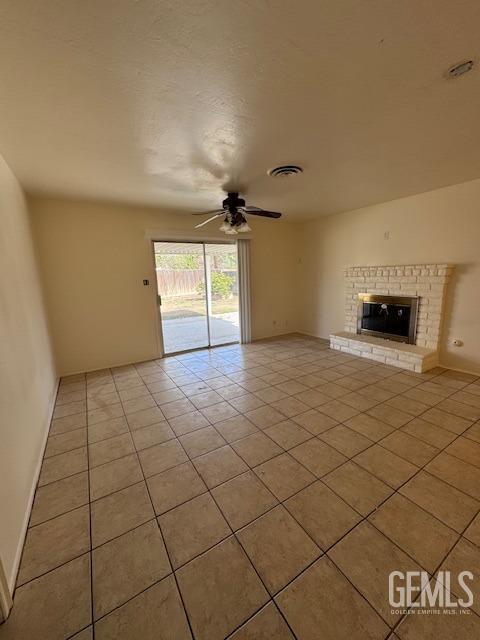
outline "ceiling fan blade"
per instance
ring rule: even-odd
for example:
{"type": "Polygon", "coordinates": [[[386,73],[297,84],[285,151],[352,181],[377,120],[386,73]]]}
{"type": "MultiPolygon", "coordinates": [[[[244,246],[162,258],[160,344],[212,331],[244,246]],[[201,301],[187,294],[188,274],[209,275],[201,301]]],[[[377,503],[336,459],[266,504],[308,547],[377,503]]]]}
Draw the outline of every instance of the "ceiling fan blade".
{"type": "Polygon", "coordinates": [[[196,212],[192,213],[192,215],[204,215],[216,213],[220,213],[224,211],[223,207],[222,209],[210,210],[212,211],[196,212]]]}
{"type": "Polygon", "coordinates": [[[279,219],[282,215],[282,214],[278,212],[274,212],[260,209],[253,210],[247,209],[246,211],[247,215],[255,215],[265,217],[279,219]]]}
{"type": "Polygon", "coordinates": [[[199,224],[195,225],[194,229],[195,228],[199,228],[207,224],[213,220],[223,215],[224,213],[223,209],[221,212],[222,213],[218,213],[215,215],[199,224]]]}

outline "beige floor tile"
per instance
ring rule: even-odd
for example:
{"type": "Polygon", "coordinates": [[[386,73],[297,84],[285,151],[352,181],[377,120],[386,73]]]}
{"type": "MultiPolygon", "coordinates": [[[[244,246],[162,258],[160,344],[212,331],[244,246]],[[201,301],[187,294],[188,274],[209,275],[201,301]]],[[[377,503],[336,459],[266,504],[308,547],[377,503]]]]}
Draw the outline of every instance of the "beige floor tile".
{"type": "MultiPolygon", "coordinates": [[[[458,577],[460,573],[466,570],[470,571],[474,577],[473,581],[468,581],[467,583],[473,594],[473,603],[471,609],[480,615],[480,584],[478,577],[480,574],[480,551],[479,547],[467,540],[461,538],[458,543],[452,550],[440,567],[440,571],[450,571],[451,575],[450,588],[452,593],[459,598],[464,598],[465,594],[462,587],[458,584],[458,577]]],[[[445,584],[445,579],[439,576],[437,579],[445,584]]]]}
{"type": "Polygon", "coordinates": [[[236,530],[246,525],[279,503],[273,495],[263,484],[253,472],[249,471],[213,489],[212,494],[232,529],[236,530]]]}
{"type": "Polygon", "coordinates": [[[345,421],[345,425],[374,442],[376,442],[391,433],[395,429],[378,419],[365,413],[361,413],[345,421]]]}
{"type": "Polygon", "coordinates": [[[215,428],[223,437],[228,443],[231,443],[239,440],[258,431],[257,427],[244,416],[242,415],[238,415],[223,421],[215,423],[215,428]]]}
{"type": "Polygon", "coordinates": [[[196,409],[201,409],[223,402],[223,397],[213,390],[210,390],[191,397],[190,401],[192,402],[196,409]]]}
{"type": "Polygon", "coordinates": [[[180,437],[179,439],[188,456],[194,458],[224,446],[227,443],[214,427],[210,426],[180,437]]]}
{"type": "Polygon", "coordinates": [[[433,458],[440,450],[404,432],[397,430],[386,437],[378,443],[385,448],[406,460],[411,462],[419,467],[423,466],[433,458]]]}
{"type": "Polygon", "coordinates": [[[65,417],[52,420],[52,421],[49,433],[50,436],[56,435],[81,428],[85,428],[87,425],[87,418],[85,413],[81,413],[65,417]]]}
{"type": "Polygon", "coordinates": [[[348,504],[365,517],[372,511],[392,493],[393,489],[361,467],[352,462],[347,462],[322,478],[322,481],[326,484],[348,504]]]}
{"type": "Polygon", "coordinates": [[[131,640],[135,638],[143,640],[191,640],[191,635],[183,606],[173,577],[169,576],[140,594],[96,623],[95,628],[95,640],[131,640]]]}
{"type": "Polygon", "coordinates": [[[469,421],[476,421],[480,419],[480,408],[474,407],[470,405],[465,404],[449,398],[443,401],[437,405],[438,409],[462,418],[469,421]]]}
{"type": "Polygon", "coordinates": [[[456,457],[476,467],[480,467],[480,443],[477,443],[469,439],[463,437],[459,437],[446,448],[446,453],[456,457]]]}
{"type": "Polygon", "coordinates": [[[321,482],[317,482],[307,487],[285,502],[285,506],[321,549],[326,550],[362,519],[353,509],[321,482]]]}
{"type": "Polygon", "coordinates": [[[421,418],[426,421],[453,433],[458,435],[462,433],[471,426],[472,422],[471,420],[453,414],[446,411],[442,410],[438,406],[422,414],[421,418]]]}
{"type": "Polygon", "coordinates": [[[394,571],[420,571],[421,567],[417,564],[406,554],[369,523],[365,521],[356,527],[341,540],[328,552],[329,556],[358,590],[390,626],[394,626],[399,620],[399,613],[392,613],[392,608],[389,602],[389,574],[394,571]]]}
{"type": "Polygon", "coordinates": [[[254,395],[266,403],[272,403],[277,401],[289,397],[286,393],[275,387],[266,387],[265,389],[261,389],[255,392],[254,391],[254,395]]]}
{"type": "Polygon", "coordinates": [[[126,433],[100,442],[89,445],[89,464],[91,468],[107,463],[135,452],[131,435],[126,433]]]}
{"type": "Polygon", "coordinates": [[[300,401],[307,405],[311,408],[316,408],[323,404],[328,403],[331,399],[328,395],[324,394],[317,390],[312,388],[307,390],[293,396],[293,398],[300,401]]]}
{"type": "Polygon", "coordinates": [[[231,444],[232,448],[237,452],[250,467],[256,466],[282,453],[282,449],[269,438],[262,433],[258,432],[244,438],[231,444]]]}
{"type": "Polygon", "coordinates": [[[405,397],[421,403],[427,405],[427,407],[432,407],[436,405],[442,401],[442,396],[428,391],[424,389],[424,385],[418,385],[420,386],[410,389],[403,394],[405,397]]]}
{"type": "Polygon", "coordinates": [[[295,640],[285,621],[273,603],[269,603],[238,630],[229,637],[229,640],[295,640]]]}
{"type": "Polygon", "coordinates": [[[254,393],[269,386],[265,381],[259,378],[252,377],[250,379],[239,382],[240,385],[248,392],[254,393]]]}
{"type": "Polygon", "coordinates": [[[87,435],[89,444],[101,441],[117,435],[120,435],[129,431],[125,417],[114,418],[109,420],[103,421],[92,426],[89,426],[87,435]]]}
{"type": "Polygon", "coordinates": [[[17,585],[23,584],[89,551],[90,547],[90,526],[89,507],[86,505],[28,529],[19,572],[17,580],[17,585]]]}
{"type": "Polygon", "coordinates": [[[441,479],[480,501],[480,470],[472,465],[446,453],[442,453],[427,465],[426,470],[430,473],[441,479]]]}
{"type": "Polygon", "coordinates": [[[87,451],[87,447],[82,447],[65,453],[45,459],[43,463],[39,479],[38,486],[42,486],[50,483],[86,470],[88,466],[87,451]]]}
{"type": "Polygon", "coordinates": [[[158,519],[172,563],[174,570],[212,547],[231,534],[231,530],[219,509],[209,493],[205,493],[185,503],[162,515],[158,519]]]}
{"type": "Polygon", "coordinates": [[[82,447],[86,446],[87,442],[87,431],[86,427],[81,429],[78,429],[54,436],[51,436],[47,439],[47,443],[44,456],[44,459],[82,447]]]}
{"type": "Polygon", "coordinates": [[[121,400],[119,395],[116,391],[112,391],[114,392],[94,396],[87,399],[87,406],[89,411],[96,409],[101,409],[113,404],[117,404],[121,400]]]}
{"type": "Polygon", "coordinates": [[[95,424],[106,420],[123,416],[124,414],[123,408],[121,402],[116,404],[110,405],[104,407],[100,409],[95,409],[91,411],[88,411],[87,417],[89,426],[93,426],[95,424]]]}
{"type": "Polygon", "coordinates": [[[68,638],[91,623],[90,557],[86,554],[18,588],[15,593],[14,604],[9,618],[0,628],[0,637],[4,640],[52,640],[56,638],[68,638]]]}
{"type": "Polygon", "coordinates": [[[154,518],[154,513],[145,482],[141,482],[91,503],[91,524],[92,546],[96,547],[154,518]]]}
{"type": "Polygon", "coordinates": [[[189,460],[179,441],[175,439],[140,451],[138,453],[141,466],[146,477],[150,477],[168,469],[176,466],[189,460]]]}
{"type": "Polygon", "coordinates": [[[378,404],[377,400],[372,399],[362,395],[356,392],[351,392],[341,397],[341,401],[351,407],[359,411],[366,411],[378,404]]]}
{"type": "Polygon", "coordinates": [[[396,629],[396,634],[400,640],[470,640],[480,637],[480,618],[474,614],[472,615],[407,615],[396,629]]]}
{"type": "Polygon", "coordinates": [[[315,476],[306,469],[293,458],[289,455],[285,453],[269,460],[257,466],[254,470],[257,475],[262,481],[279,500],[283,501],[311,483],[315,480],[315,476]]]}
{"type": "Polygon", "coordinates": [[[271,406],[263,406],[248,412],[245,415],[254,425],[261,429],[265,429],[283,421],[286,417],[271,406]]]}
{"type": "Polygon", "coordinates": [[[175,418],[195,411],[195,407],[189,399],[185,398],[177,400],[162,405],[162,411],[166,418],[170,421],[171,418],[175,418]]]}
{"type": "Polygon", "coordinates": [[[146,523],[95,549],[92,554],[92,575],[94,619],[98,619],[157,582],[171,572],[171,568],[165,547],[157,524],[154,520],[146,523]]]}
{"type": "Polygon", "coordinates": [[[426,421],[421,418],[416,418],[400,429],[400,431],[405,432],[432,446],[442,449],[455,439],[456,435],[453,433],[438,426],[426,421]]]}
{"type": "Polygon", "coordinates": [[[338,425],[322,433],[318,437],[332,447],[347,457],[351,457],[364,450],[372,445],[372,441],[349,428],[343,425],[338,425]]]}
{"type": "Polygon", "coordinates": [[[480,442],[480,422],[477,422],[470,427],[464,432],[464,436],[467,438],[476,442],[480,442]]]}
{"type": "Polygon", "coordinates": [[[477,409],[480,409],[480,395],[470,393],[466,390],[456,392],[449,398],[458,402],[466,404],[477,409]]]}
{"type": "Polygon", "coordinates": [[[295,395],[308,390],[309,387],[301,383],[294,380],[288,380],[288,381],[277,384],[276,387],[288,395],[295,395]]]}
{"type": "Polygon", "coordinates": [[[318,477],[320,477],[328,473],[345,462],[348,459],[335,449],[317,438],[314,438],[297,446],[290,450],[291,455],[311,472],[318,477]]]}
{"type": "Polygon", "coordinates": [[[332,400],[325,404],[321,405],[318,409],[320,412],[325,414],[335,420],[339,422],[344,422],[360,412],[339,400],[332,400]]]}
{"type": "Polygon", "coordinates": [[[159,515],[207,491],[207,487],[191,463],[187,462],[156,475],[147,479],[147,483],[156,514],[159,515]]]}
{"type": "MultiPolygon", "coordinates": [[[[173,389],[177,388],[175,384],[172,380],[168,378],[168,379],[161,380],[147,384],[147,391],[152,394],[167,390],[173,389]]],[[[133,389],[128,390],[133,392],[133,389]]]]}
{"type": "Polygon", "coordinates": [[[170,427],[167,421],[163,421],[134,431],[131,434],[135,448],[139,451],[157,444],[161,444],[175,438],[175,434],[170,427]]]}
{"type": "Polygon", "coordinates": [[[480,508],[480,502],[460,491],[436,477],[422,471],[400,488],[399,492],[436,517],[457,532],[461,533],[480,508]]]}
{"type": "Polygon", "coordinates": [[[183,435],[210,425],[209,421],[198,411],[194,411],[169,419],[169,424],[177,436],[183,435]]]}
{"type": "Polygon", "coordinates": [[[321,555],[321,551],[283,506],[279,505],[244,528],[237,532],[237,537],[251,560],[271,595],[275,594],[317,558],[321,555]]]}
{"type": "Polygon", "coordinates": [[[313,435],[317,435],[329,429],[338,424],[337,421],[314,409],[312,409],[303,413],[293,417],[292,420],[303,427],[313,435]]]}
{"type": "Polygon", "coordinates": [[[208,487],[212,488],[248,470],[248,468],[244,462],[235,452],[231,447],[227,445],[209,453],[194,459],[194,465],[208,487]]]}
{"type": "Polygon", "coordinates": [[[230,385],[223,386],[216,389],[217,393],[225,400],[229,401],[232,399],[240,397],[249,394],[244,388],[239,385],[235,384],[228,384],[230,385]]]}
{"type": "Polygon", "coordinates": [[[397,396],[387,400],[386,404],[404,412],[411,414],[413,416],[418,416],[426,411],[430,408],[429,405],[423,403],[418,401],[411,398],[406,395],[397,396]]]}
{"type": "Polygon", "coordinates": [[[71,640],[93,640],[93,628],[94,627],[90,626],[89,627],[72,636],[71,640]]]}
{"type": "Polygon", "coordinates": [[[38,488],[36,492],[29,524],[30,527],[55,517],[86,504],[88,504],[89,500],[88,472],[83,472],[38,488]]]}
{"type": "Polygon", "coordinates": [[[164,416],[162,411],[159,407],[155,407],[147,408],[127,415],[126,418],[131,431],[164,421],[164,416]]]}
{"type": "Polygon", "coordinates": [[[131,399],[123,402],[123,408],[126,415],[138,412],[145,409],[154,408],[157,406],[155,401],[151,395],[143,395],[136,398],[131,399]]]}
{"type": "Polygon", "coordinates": [[[468,527],[464,533],[464,537],[475,544],[480,547],[480,513],[474,519],[468,527]]]}
{"type": "MultiPolygon", "coordinates": [[[[185,393],[181,390],[177,388],[174,388],[166,390],[157,392],[152,396],[156,403],[160,407],[165,404],[178,400],[184,399],[187,394],[187,398],[189,393],[185,393]]],[[[204,385],[204,390],[208,390],[208,386],[204,385]]]]}
{"type": "Polygon", "coordinates": [[[268,595],[244,552],[237,541],[231,537],[178,570],[177,577],[179,585],[195,636],[199,640],[221,640],[243,623],[268,601],[268,595]]]}
{"type": "Polygon", "coordinates": [[[265,403],[259,398],[250,393],[246,392],[246,394],[239,397],[233,398],[228,401],[237,411],[244,413],[251,411],[265,405],[265,403]]]}
{"type": "Polygon", "coordinates": [[[322,557],[276,597],[277,604],[297,637],[302,640],[336,640],[343,638],[350,640],[384,640],[389,629],[375,611],[359,594],[328,558],[322,557]]]}
{"type": "Polygon", "coordinates": [[[354,462],[361,466],[387,484],[394,488],[397,488],[411,477],[418,471],[418,467],[410,463],[384,448],[378,445],[375,445],[354,457],[354,462]]]}
{"type": "Polygon", "coordinates": [[[384,503],[379,509],[369,516],[369,520],[381,531],[429,572],[432,573],[458,539],[458,534],[422,509],[399,494],[395,494],[384,503]]]}
{"type": "Polygon", "coordinates": [[[319,373],[324,379],[324,383],[316,388],[319,390],[319,391],[327,395],[332,399],[338,399],[350,393],[350,391],[344,387],[335,383],[334,381],[327,382],[328,379],[336,380],[339,376],[336,372],[328,371],[324,371],[319,373]]]}
{"type": "Polygon", "coordinates": [[[411,420],[412,420],[412,415],[393,407],[385,403],[383,403],[374,407],[367,412],[370,416],[374,417],[384,422],[395,429],[403,426],[411,420]]]}
{"type": "Polygon", "coordinates": [[[290,418],[296,415],[303,413],[311,407],[300,400],[294,397],[290,396],[274,402],[269,405],[284,415],[285,417],[290,418]]]}
{"type": "Polygon", "coordinates": [[[199,411],[207,418],[207,420],[214,424],[217,422],[223,421],[234,416],[238,414],[237,410],[232,407],[228,402],[224,401],[218,403],[204,408],[199,411]]]}
{"type": "Polygon", "coordinates": [[[86,393],[85,389],[81,389],[83,390],[68,392],[62,392],[60,389],[56,399],[56,407],[61,405],[66,404],[77,401],[85,400],[86,393]]]}
{"type": "Polygon", "coordinates": [[[285,420],[277,424],[264,430],[264,433],[284,449],[289,449],[312,438],[312,434],[291,420],[285,420]]]}
{"type": "Polygon", "coordinates": [[[142,472],[136,454],[132,454],[90,469],[90,494],[91,500],[96,500],[109,494],[141,481],[143,478],[142,472]]]}

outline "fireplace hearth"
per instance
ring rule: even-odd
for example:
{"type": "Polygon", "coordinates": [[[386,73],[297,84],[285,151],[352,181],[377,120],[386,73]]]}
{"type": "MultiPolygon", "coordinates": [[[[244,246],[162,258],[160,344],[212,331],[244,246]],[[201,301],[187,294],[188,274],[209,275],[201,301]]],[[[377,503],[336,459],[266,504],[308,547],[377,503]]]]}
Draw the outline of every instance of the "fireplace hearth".
{"type": "Polygon", "coordinates": [[[362,334],[380,337],[386,339],[415,345],[416,324],[418,303],[418,296],[390,296],[365,293],[359,293],[357,309],[357,334],[362,334]]]}

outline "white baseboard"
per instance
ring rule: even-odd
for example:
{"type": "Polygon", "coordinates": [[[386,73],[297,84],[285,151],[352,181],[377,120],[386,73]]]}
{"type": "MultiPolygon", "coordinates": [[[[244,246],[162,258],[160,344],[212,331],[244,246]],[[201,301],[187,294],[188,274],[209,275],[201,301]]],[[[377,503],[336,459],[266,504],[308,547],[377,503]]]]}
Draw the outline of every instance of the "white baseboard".
{"type": "Polygon", "coordinates": [[[43,438],[36,467],[24,517],[21,534],[19,539],[15,556],[12,572],[8,579],[8,585],[11,595],[13,596],[24,545],[34,498],[42,465],[45,450],[51,422],[53,415],[60,380],[57,378],[56,383],[52,391],[49,403],[44,430],[43,438]]]}

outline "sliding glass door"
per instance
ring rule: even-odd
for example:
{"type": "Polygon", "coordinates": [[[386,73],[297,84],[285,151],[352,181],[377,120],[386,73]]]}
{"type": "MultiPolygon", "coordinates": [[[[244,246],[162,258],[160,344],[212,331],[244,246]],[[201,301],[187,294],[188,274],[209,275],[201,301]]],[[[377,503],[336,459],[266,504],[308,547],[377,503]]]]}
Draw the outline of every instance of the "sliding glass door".
{"type": "Polygon", "coordinates": [[[237,248],[235,244],[212,243],[176,242],[154,242],[154,249],[164,353],[169,354],[205,347],[231,343],[239,340],[238,264],[237,259],[237,248]]]}

